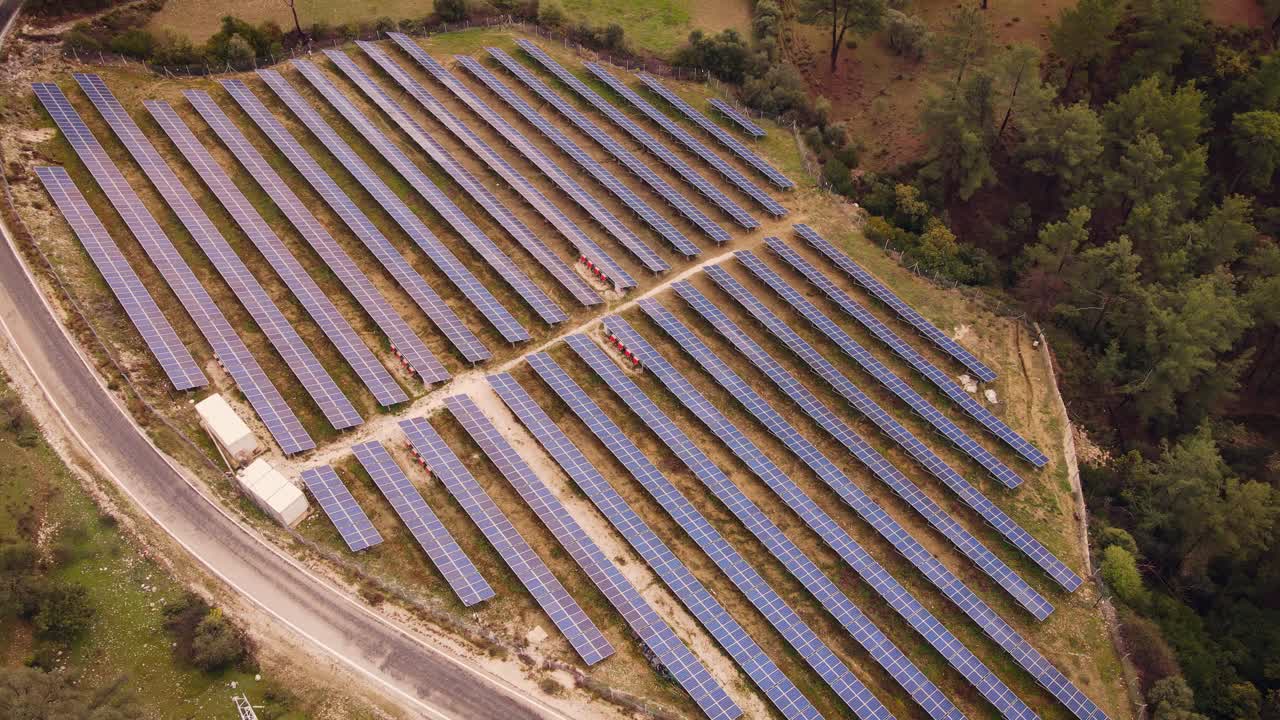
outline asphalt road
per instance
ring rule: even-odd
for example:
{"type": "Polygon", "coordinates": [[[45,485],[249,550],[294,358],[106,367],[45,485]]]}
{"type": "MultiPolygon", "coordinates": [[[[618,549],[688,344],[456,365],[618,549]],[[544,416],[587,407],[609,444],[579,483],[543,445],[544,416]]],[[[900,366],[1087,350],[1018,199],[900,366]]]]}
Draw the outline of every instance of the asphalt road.
{"type": "MultiPolygon", "coordinates": [[[[16,253],[9,227],[3,227],[4,242],[0,244],[0,325],[80,444],[141,508],[216,577],[283,623],[305,643],[310,643],[339,660],[402,705],[428,718],[515,720],[560,716],[547,707],[534,708],[535,700],[517,697],[518,690],[449,656],[379,618],[327,582],[313,576],[242,528],[187,482],[145,438],[96,378],[53,315],[16,253]]],[[[0,17],[6,14],[17,2],[0,2],[0,17]]]]}

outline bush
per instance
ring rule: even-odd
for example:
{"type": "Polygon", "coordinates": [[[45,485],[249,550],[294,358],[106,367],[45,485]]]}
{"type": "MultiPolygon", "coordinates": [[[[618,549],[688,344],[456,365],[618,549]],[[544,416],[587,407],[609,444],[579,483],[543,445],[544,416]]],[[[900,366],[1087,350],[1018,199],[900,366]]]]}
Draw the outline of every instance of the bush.
{"type": "Polygon", "coordinates": [[[887,25],[886,29],[888,45],[895,54],[919,60],[924,57],[928,40],[927,27],[923,19],[914,15],[908,15],[898,10],[890,9],[887,13],[887,25]]]}
{"type": "Polygon", "coordinates": [[[782,11],[776,0],[759,0],[756,5],[752,22],[753,35],[758,39],[773,39],[778,36],[784,19],[782,11]]]}
{"type": "Polygon", "coordinates": [[[551,28],[559,28],[564,24],[565,20],[564,11],[558,3],[552,2],[540,4],[537,17],[539,24],[551,28]]]}
{"type": "Polygon", "coordinates": [[[207,672],[213,672],[232,666],[246,657],[245,639],[241,632],[233,626],[216,610],[209,613],[197,626],[191,644],[191,663],[196,667],[207,672]]]}
{"type": "Polygon", "coordinates": [[[83,634],[92,623],[94,616],[94,609],[90,603],[86,589],[80,585],[70,584],[60,584],[49,589],[40,600],[39,609],[34,618],[34,622],[38,633],[41,637],[63,643],[70,643],[83,634]]]}
{"type": "Polygon", "coordinates": [[[780,114],[797,111],[801,111],[807,114],[807,89],[804,81],[795,67],[788,63],[772,64],[763,76],[750,78],[743,84],[744,102],[751,107],[770,114],[780,114]]]}
{"type": "Polygon", "coordinates": [[[1113,545],[1103,550],[1101,568],[1102,578],[1109,588],[1124,602],[1131,607],[1141,608],[1146,606],[1148,597],[1134,557],[1130,552],[1118,545],[1113,545]]]}
{"type": "Polygon", "coordinates": [[[1121,528],[1107,527],[1099,534],[1096,542],[1100,553],[1113,546],[1119,546],[1135,557],[1139,555],[1136,541],[1128,532],[1121,528]]]}
{"type": "Polygon", "coordinates": [[[154,64],[166,66],[194,65],[203,62],[203,50],[194,46],[187,38],[166,34],[160,37],[156,48],[151,59],[154,64]]]}
{"type": "Polygon", "coordinates": [[[109,46],[112,51],[124,56],[143,60],[151,58],[156,50],[157,44],[156,38],[148,31],[140,29],[131,29],[119,35],[112,39],[109,46]]]}
{"type": "Polygon", "coordinates": [[[724,81],[734,83],[740,83],[745,79],[751,59],[747,46],[735,30],[727,29],[718,34],[709,36],[697,29],[690,34],[688,44],[677,51],[674,61],[677,65],[704,69],[724,81]]]}
{"type": "Polygon", "coordinates": [[[824,164],[822,170],[822,180],[832,191],[843,196],[849,197],[853,195],[854,189],[849,167],[838,159],[833,157],[824,164]]]}
{"type": "Polygon", "coordinates": [[[397,27],[395,21],[391,18],[387,16],[383,16],[376,18],[373,22],[373,29],[380,34],[384,34],[396,31],[397,27]]]}
{"type": "Polygon", "coordinates": [[[466,0],[435,0],[434,5],[434,9],[436,14],[442,21],[451,23],[465,20],[468,15],[468,9],[466,0]]]}

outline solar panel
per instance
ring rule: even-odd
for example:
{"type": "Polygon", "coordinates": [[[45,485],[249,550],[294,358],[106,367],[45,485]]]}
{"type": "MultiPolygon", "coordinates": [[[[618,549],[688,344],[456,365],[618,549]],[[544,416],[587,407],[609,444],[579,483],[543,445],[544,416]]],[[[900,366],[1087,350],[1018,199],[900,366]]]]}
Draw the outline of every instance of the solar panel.
{"type": "Polygon", "coordinates": [[[576,203],[585,210],[651,272],[662,272],[670,268],[669,264],[664,260],[568,174],[465,86],[461,84],[442,66],[427,54],[408,36],[391,32],[392,39],[424,69],[504,138],[507,142],[534,165],[576,203]]]}
{"type": "MultiPolygon", "coordinates": [[[[871,471],[990,577],[1041,621],[1053,611],[1053,606],[924,493],[807,390],[704,298],[688,290],[681,292],[723,334],[788,396],[794,398],[811,418],[845,446],[871,471]]],[[[889,541],[944,593],[973,594],[883,510],[780,415],[669,312],[655,301],[645,301],[640,307],[695,360],[798,457],[864,519],[889,541]]]]}
{"type": "MultiPolygon", "coordinates": [[[[773,704],[787,716],[814,717],[816,712],[787,676],[717,604],[710,608],[700,607],[701,603],[715,600],[681,563],[673,568],[667,566],[679,562],[667,547],[661,543],[607,483],[600,477],[602,487],[593,491],[604,496],[596,503],[652,567],[672,588],[773,704]],[[658,542],[657,548],[647,547],[652,542],[658,542]]],[[[647,490],[661,492],[654,497],[666,507],[679,495],[643,455],[545,352],[527,357],[529,363],[548,385],[629,470],[635,467],[647,490]],[[665,485],[670,491],[663,491],[658,485],[665,485]]],[[[767,599],[784,608],[782,601],[692,506],[672,516],[742,590],[764,611],[769,607],[767,599]]],[[[598,474],[587,464],[591,473],[598,474]]]]}
{"type": "MultiPolygon", "coordinates": [[[[584,306],[592,306],[602,301],[595,291],[564,262],[482,184],[473,176],[449,153],[433,139],[393,100],[370,81],[361,88],[415,141],[446,174],[476,202],[541,265],[584,306]]],[[[397,156],[404,155],[336,86],[327,81],[314,87],[336,109],[372,144],[397,156]]],[[[354,70],[345,70],[349,76],[353,72],[367,82],[366,77],[344,56],[332,58],[341,68],[344,64],[354,70]]],[[[303,72],[310,81],[312,74],[303,72]]]]}
{"type": "MultiPolygon", "coordinates": [[[[511,165],[450,113],[420,84],[376,45],[358,41],[358,46],[395,81],[500,177],[586,257],[606,270],[610,282],[620,291],[636,286],[634,279],[511,165]]],[[[417,142],[427,150],[429,134],[415,122],[397,105],[393,111],[389,96],[344,54],[334,51],[326,53],[336,66],[381,107],[417,142]]]]}
{"type": "Polygon", "coordinates": [[[384,447],[376,441],[368,441],[351,447],[356,457],[431,561],[463,604],[469,607],[494,597],[494,591],[426,502],[418,490],[384,447]]]}
{"type": "MultiPolygon", "coordinates": [[[[465,358],[473,364],[491,358],[490,352],[337,184],[315,161],[241,80],[222,80],[223,87],[351,229],[465,358]]],[[[315,116],[323,128],[311,131],[358,182],[509,343],[528,339],[528,333],[439,241],[421,221],[340,136],[315,116]]]]}
{"type": "MultiPolygon", "coordinates": [[[[915,565],[922,568],[933,583],[942,589],[955,604],[1072,712],[1082,719],[1106,717],[1079,690],[1002,619],[958,580],[950,581],[951,574],[926,551],[914,553],[903,553],[915,565]]],[[[673,284],[677,293],[771,379],[827,432],[887,483],[900,474],[770,357],[686,280],[673,284]]],[[[904,486],[893,485],[896,492],[913,504],[918,491],[904,486]]],[[[844,500],[858,510],[851,495],[837,488],[844,500]]],[[[1001,691],[995,694],[996,699],[1011,697],[1011,693],[1001,691]]],[[[966,662],[955,666],[972,670],[978,667],[966,662]]],[[[994,677],[985,668],[976,678],[994,677]]],[[[681,348],[690,346],[682,336],[681,348]]],[[[915,612],[908,609],[908,617],[915,617],[915,612]]],[[[948,643],[944,643],[945,652],[951,652],[948,643]]],[[[987,699],[991,699],[989,680],[988,685],[987,699]]],[[[887,599],[897,602],[892,593],[887,599]]],[[[646,304],[646,313],[654,305],[646,304]]],[[[933,642],[934,635],[925,634],[933,642]]],[[[828,473],[823,479],[830,482],[828,473]]]]}
{"type": "Polygon", "coordinates": [[[361,271],[350,257],[315,218],[255,148],[204,91],[187,90],[183,93],[218,136],[338,278],[353,297],[386,335],[393,348],[426,383],[442,382],[451,376],[361,271]]]}
{"type": "Polygon", "coordinates": [[[686,117],[715,138],[718,142],[755,169],[775,186],[781,189],[792,189],[795,185],[792,181],[723,129],[694,108],[665,86],[657,79],[645,72],[641,72],[636,75],[649,89],[659,95],[686,117]]]}
{"type": "Polygon", "coordinates": [[[194,323],[209,343],[215,354],[285,453],[292,454],[315,448],[315,443],[195,276],[192,271],[57,85],[52,83],[34,83],[33,87],[37,96],[55,121],[80,159],[87,167],[175,294],[194,323]]]}
{"type": "MultiPolygon", "coordinates": [[[[578,449],[509,373],[488,376],[489,384],[523,424],[614,527],[652,568],[679,600],[703,625],[717,642],[744,668],[772,664],[761,650],[598,472],[578,449]]],[[[743,713],[706,669],[679,640],[669,626],[640,598],[630,600],[638,610],[633,613],[620,610],[631,627],[654,654],[658,661],[689,694],[709,718],[729,720],[743,713]]]]}
{"type": "MultiPolygon", "coordinates": [[[[396,170],[400,175],[468,244],[547,324],[556,324],[568,318],[565,312],[518,268],[513,261],[466,216],[420,169],[348,102],[326,76],[308,61],[296,60],[292,63],[306,79],[329,100],[361,134],[396,170]]],[[[299,118],[319,118],[315,111],[278,72],[261,69],[258,74],[299,118]]],[[[427,245],[447,265],[459,262],[438,241],[427,245]]],[[[523,328],[508,328],[513,332],[523,328]]],[[[514,320],[503,320],[508,324],[514,320]]]]}
{"type": "Polygon", "coordinates": [[[305,469],[301,474],[301,478],[310,492],[334,525],[342,538],[353,552],[380,544],[383,539],[334,470],[328,464],[305,469]]]}
{"type": "Polygon", "coordinates": [[[945,334],[902,300],[890,289],[861,267],[848,256],[819,235],[807,225],[798,224],[793,226],[799,236],[825,256],[839,269],[881,301],[943,351],[955,359],[975,374],[980,381],[989,382],[996,379],[996,373],[985,365],[957,342],[945,334]]]}
{"type": "MultiPolygon", "coordinates": [[[[614,334],[641,359],[644,368],[655,375],[678,401],[696,415],[732,452],[838,554],[851,558],[850,565],[856,569],[863,568],[869,555],[823,510],[634,329],[619,316],[609,316],[604,321],[607,331],[614,334]]],[[[912,697],[930,717],[958,719],[964,717],[936,686],[876,627],[833,581],[766,519],[753,522],[767,523],[776,537],[764,543],[796,576],[823,606],[912,697]]],[[[748,517],[760,514],[759,510],[708,461],[700,459],[705,472],[721,475],[715,483],[725,488],[716,495],[736,514],[745,512],[748,517]]],[[[678,442],[686,447],[685,455],[696,453],[686,439],[678,442]]]]}
{"type": "Polygon", "coordinates": [[[565,636],[585,663],[591,666],[613,654],[613,649],[596,626],[533,550],[425,418],[413,418],[400,421],[400,427],[437,477],[481,531],[540,606],[565,636]]]}
{"type": "Polygon", "coordinates": [[[725,271],[717,266],[705,271],[717,284],[728,292],[754,317],[798,356],[831,387],[875,424],[927,470],[960,496],[963,501],[978,512],[1016,547],[1043,569],[1057,582],[1070,591],[1079,586],[1081,579],[1038,541],[1017,524],[911,433],[870,399],[841,373],[833,367],[725,271]]]}
{"type": "Polygon", "coordinates": [[[758,203],[772,216],[781,217],[787,214],[787,209],[775,200],[731,165],[709,150],[699,141],[621,82],[615,78],[602,66],[596,63],[585,63],[586,69],[624,98],[634,107],[692,152],[700,157],[725,178],[758,203]]]}
{"type": "MultiPolygon", "coordinates": [[[[463,323],[447,304],[413,268],[364,213],[241,80],[221,80],[221,84],[245,112],[343,221],[467,361],[477,363],[491,358],[491,352],[463,323]]],[[[405,228],[418,227],[420,223],[396,196],[394,202],[384,194],[392,192],[335,132],[321,137],[322,143],[375,198],[421,246],[423,235],[405,228]],[[396,213],[389,210],[399,203],[396,213]]],[[[481,300],[478,309],[492,308],[481,300]]],[[[495,318],[489,319],[497,327],[495,318]]]]}
{"type": "Polygon", "coordinates": [[[766,131],[750,120],[742,111],[726,102],[713,98],[708,102],[711,106],[753,138],[761,139],[767,136],[766,131]]]}
{"type": "Polygon", "coordinates": [[[622,202],[686,258],[698,255],[701,251],[668,221],[640,198],[598,162],[524,101],[477,61],[469,57],[460,55],[455,57],[460,64],[572,159],[601,185],[622,202]]]}
{"type": "MultiPolygon", "coordinates": [[[[987,449],[977,442],[862,346],[773,270],[750,251],[737,251],[734,257],[753,274],[762,281],[862,368],[927,422],[940,434],[983,467],[995,478],[1010,488],[1016,487],[1023,482],[1022,478],[987,449]]],[[[814,354],[815,361],[821,357],[814,354]]]]}
{"type": "Polygon", "coordinates": [[[1044,466],[1048,460],[1047,456],[979,403],[957,383],[926,359],[865,308],[846,293],[784,242],[777,238],[767,238],[765,243],[770,250],[803,276],[846,313],[856,320],[951,399],[985,428],[1020,454],[1024,458],[1038,467],[1044,466]]]}
{"type": "Polygon", "coordinates": [[[747,229],[755,229],[760,223],[735,202],[632,120],[598,95],[534,44],[521,38],[517,43],[523,50],[626,133],[716,205],[739,225],[747,229]]]}
{"type": "Polygon", "coordinates": [[[207,385],[207,379],[122,253],[63,167],[42,166],[36,168],[36,172],[51,197],[63,215],[164,372],[176,389],[187,390],[207,385]]]}
{"type": "Polygon", "coordinates": [[[350,325],[225,172],[172,108],[162,101],[143,101],[156,121],[285,284],[382,406],[389,406],[406,401],[408,396],[362,341],[350,325]]]}
{"type": "Polygon", "coordinates": [[[589,136],[612,156],[715,242],[722,243],[732,237],[729,233],[711,220],[695,205],[689,201],[634,155],[539,79],[519,62],[498,48],[488,47],[487,52],[526,86],[570,121],[581,131],[589,136]]]}
{"type": "Polygon", "coordinates": [[[363,419],[220,232],[100,77],[92,74],[75,73],[74,78],[127,149],[206,256],[334,428],[347,429],[361,424],[363,419]]]}

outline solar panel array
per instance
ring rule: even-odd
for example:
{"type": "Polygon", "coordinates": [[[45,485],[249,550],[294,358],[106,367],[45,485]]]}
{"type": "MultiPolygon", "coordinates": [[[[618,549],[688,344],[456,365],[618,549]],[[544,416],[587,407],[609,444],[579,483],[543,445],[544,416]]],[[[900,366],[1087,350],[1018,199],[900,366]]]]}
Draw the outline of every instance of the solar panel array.
{"type": "Polygon", "coordinates": [[[716,205],[738,224],[747,229],[753,229],[759,226],[759,222],[710,182],[628,117],[606,101],[534,44],[521,38],[517,43],[523,50],[626,133],[716,205]]]}
{"type": "Polygon", "coordinates": [[[987,382],[995,380],[997,375],[971,353],[945,334],[902,300],[895,293],[811,228],[803,224],[798,224],[793,227],[800,237],[825,256],[839,269],[881,301],[938,347],[974,373],[980,381],[987,382]]]}
{"type": "Polygon", "coordinates": [[[33,87],[37,96],[139,242],[212,348],[215,355],[224,366],[285,453],[292,454],[312,449],[316,444],[198,280],[192,271],[57,85],[52,83],[34,83],[33,87]]]}
{"type": "Polygon", "coordinates": [[[710,267],[704,271],[723,289],[730,294],[772,334],[784,343],[833,389],[861,412],[931,473],[960,496],[963,501],[978,512],[1016,547],[1043,569],[1057,582],[1070,591],[1081,585],[1081,579],[1063,563],[897,421],[876,404],[801,338],[722,268],[710,267]]]}
{"type": "Polygon", "coordinates": [[[641,72],[636,75],[649,89],[660,96],[674,107],[682,114],[712,136],[720,143],[767,178],[772,184],[781,189],[792,189],[796,184],[722,128],[687,103],[664,85],[657,79],[645,72],[641,72]]]}
{"type": "Polygon", "coordinates": [[[686,258],[697,256],[701,251],[667,220],[633,192],[579,146],[524,101],[477,61],[467,56],[456,56],[459,63],[557,146],[600,184],[621,201],[686,258]]]}
{"type": "Polygon", "coordinates": [[[870,419],[887,435],[895,441],[931,473],[954,491],[1008,539],[1068,590],[1074,590],[1081,582],[1080,578],[999,509],[911,433],[863,393],[722,268],[707,268],[706,274],[731,295],[755,318],[794,352],[835,390],[870,419]]]}
{"type": "Polygon", "coordinates": [[[352,446],[353,453],[431,561],[463,604],[469,607],[494,597],[494,591],[426,502],[418,490],[384,447],[375,440],[352,446]]]}
{"type": "MultiPolygon", "coordinates": [[[[851,557],[850,566],[861,569],[868,556],[847,533],[705,397],[636,331],[619,316],[605,318],[606,328],[620,339],[685,407],[695,414],[729,449],[833,549],[843,557],[851,557]]],[[[766,546],[772,549],[780,542],[784,549],[774,551],[778,558],[793,569],[797,577],[846,630],[911,696],[931,717],[959,719],[964,716],[945,696],[861,611],[818,567],[782,536],[780,540],[766,546]]],[[[758,513],[746,498],[735,488],[728,491],[730,499],[720,498],[730,509],[745,508],[752,513],[758,513]]],[[[727,377],[720,373],[715,379],[724,383],[727,377]]],[[[691,354],[698,352],[682,345],[691,354]]],[[[643,300],[645,306],[653,300],[643,300]]]]}
{"type": "MultiPolygon", "coordinates": [[[[770,267],[749,251],[737,251],[735,258],[868,373],[927,422],[939,433],[967,455],[975,460],[994,477],[1008,487],[1013,488],[1024,482],[1020,476],[925,399],[913,388],[864,348],[792,286],[787,283],[770,267]]],[[[803,353],[816,362],[822,359],[811,347],[803,353]]]]}
{"type": "MultiPolygon", "coordinates": [[[[1041,620],[1053,611],[1053,606],[841,420],[705,298],[690,287],[680,287],[680,294],[744,355],[776,384],[783,394],[793,399],[811,419],[849,450],[861,462],[1021,604],[1041,620]]],[[[963,585],[877,504],[711,352],[671,314],[655,302],[647,302],[641,307],[727,390],[782,441],[846,502],[941,588],[963,585]]]]}
{"type": "Polygon", "coordinates": [[[488,46],[487,52],[540,98],[549,104],[591,138],[715,242],[721,243],[729,239],[731,235],[705,215],[698,207],[689,201],[634,155],[544,83],[522,64],[500,49],[488,46]]]}
{"type": "Polygon", "coordinates": [[[177,390],[188,390],[206,385],[208,380],[163,314],[154,300],[68,174],[63,167],[40,166],[36,171],[47,191],[63,215],[164,372],[177,390]]]}
{"type": "MultiPolygon", "coordinates": [[[[689,690],[705,701],[711,701],[708,714],[725,710],[724,701],[728,699],[707,671],[573,517],[562,503],[538,477],[467,395],[446,398],[446,405],[471,436],[593,582],[666,668],[676,667],[680,672],[672,672],[672,677],[691,681],[689,690]]],[[[516,382],[508,375],[490,378],[490,382],[499,384],[516,382]]]]}
{"type": "MultiPolygon", "coordinates": [[[[527,425],[609,520],[758,687],[785,716],[807,718],[819,717],[807,699],[663,542],[653,532],[559,429],[547,421],[556,436],[551,440],[544,438],[544,428],[527,425]]],[[[606,443],[624,463],[649,463],[640,452],[546,353],[537,353],[526,359],[547,385],[573,410],[594,433],[598,430],[608,439],[606,443]]],[[[708,554],[719,563],[745,568],[744,574],[754,575],[754,571],[720,538],[729,555],[720,555],[720,550],[708,554]]],[[[757,574],[758,593],[766,587],[757,574]]],[[[709,541],[709,536],[699,535],[694,540],[709,541]]],[[[688,517],[689,522],[696,522],[700,515],[688,517]]],[[[660,475],[653,469],[651,475],[660,475]]]]}
{"type": "Polygon", "coordinates": [[[361,424],[364,420],[224,237],[99,76],[77,72],[74,76],[83,91],[90,99],[206,256],[334,428],[347,429],[361,424]]]}
{"type": "MultiPolygon", "coordinates": [[[[450,113],[419,83],[376,45],[358,40],[357,45],[394,80],[511,187],[585,256],[604,270],[615,287],[623,291],[635,286],[635,280],[533,185],[503,158],[450,113]]],[[[344,73],[365,92],[372,97],[382,91],[346,57],[334,51],[326,53],[344,73]]],[[[419,128],[417,133],[410,133],[417,140],[419,136],[427,136],[426,131],[419,128]]],[[[399,115],[392,115],[403,128],[405,124],[399,115]]]]}
{"type": "MultiPolygon", "coordinates": [[[[354,80],[369,97],[459,186],[585,307],[602,302],[595,291],[564,262],[482,184],[439,144],[389,96],[351,63],[348,57],[339,53],[329,55],[332,61],[354,80]]],[[[403,155],[395,145],[341,92],[330,82],[314,86],[328,102],[336,109],[375,147],[403,155]]],[[[309,81],[313,75],[304,72],[309,81]]]]}
{"type": "Polygon", "coordinates": [[[517,577],[521,581],[587,665],[592,665],[608,657],[614,650],[596,626],[515,528],[425,418],[401,420],[400,427],[437,477],[481,531],[517,577]]]}
{"type": "Polygon", "coordinates": [[[407,400],[408,396],[358,336],[350,325],[225,172],[171,107],[160,101],[143,101],[152,116],[274,270],[381,405],[390,406],[407,400]]]}
{"type": "MultiPolygon", "coordinates": [[[[1106,716],[1058,670],[1003,620],[927,552],[907,553],[903,554],[918,567],[968,616],[973,620],[1043,686],[1078,717],[1098,719],[1106,716]]],[[[765,353],[745,336],[742,331],[686,280],[673,285],[678,294],[774,381],[782,392],[790,397],[826,431],[843,444],[884,481],[887,476],[877,467],[889,465],[765,353]]],[[[935,645],[940,631],[926,629],[919,630],[935,645]]],[[[893,604],[902,600],[891,592],[884,597],[893,604]]],[[[915,617],[916,611],[907,609],[906,618],[915,617]]],[[[975,666],[966,663],[970,670],[981,665],[974,656],[975,666]]],[[[996,697],[1004,698],[1013,694],[1000,691],[996,697]]],[[[984,668],[979,678],[991,676],[984,668]]],[[[841,493],[847,503],[849,497],[841,493]]],[[[956,665],[964,672],[964,665],[956,665]]]]}
{"type": "MultiPolygon", "coordinates": [[[[465,358],[474,364],[491,358],[489,350],[462,322],[454,312],[337,184],[313,159],[241,80],[222,80],[223,87],[351,229],[465,358]]],[[[344,140],[316,115],[303,122],[331,153],[468,299],[510,343],[528,339],[529,334],[510,314],[439,241],[421,221],[344,140]]]]}
{"type": "Polygon", "coordinates": [[[692,152],[700,157],[725,178],[758,203],[772,216],[781,217],[787,214],[787,209],[771,197],[762,189],[717,155],[709,150],[698,140],[647,102],[625,84],[615,78],[598,63],[585,63],[586,69],[624,98],[634,107],[692,152]]]}
{"type": "Polygon", "coordinates": [[[712,107],[739,127],[751,137],[759,139],[767,136],[767,132],[750,120],[743,112],[726,102],[713,98],[708,102],[712,107]]]}
{"type": "MultiPolygon", "coordinates": [[[[549,297],[498,247],[403,153],[357,111],[318,68],[305,60],[294,60],[293,65],[361,134],[396,170],[400,175],[537,314],[548,324],[555,324],[568,318],[565,312],[549,297]]],[[[258,74],[298,117],[310,116],[319,118],[315,111],[278,72],[261,69],[258,74]]],[[[426,247],[448,267],[459,262],[440,242],[428,242],[426,247]]],[[[523,328],[509,326],[515,319],[502,319],[506,328],[517,335],[523,328]]],[[[468,279],[455,268],[451,271],[462,281],[475,283],[475,278],[468,279]]]]}
{"type": "Polygon", "coordinates": [[[397,314],[350,257],[316,219],[255,148],[207,94],[202,91],[188,90],[183,93],[222,141],[286,216],[302,236],[340,280],[348,291],[385,334],[393,346],[426,383],[446,381],[450,376],[443,365],[426,347],[401,316],[397,314]]]}
{"type": "Polygon", "coordinates": [[[383,539],[335,471],[328,464],[305,469],[301,474],[301,478],[319,505],[335,526],[342,538],[353,552],[382,543],[383,539]]]}
{"type": "Polygon", "coordinates": [[[779,238],[767,238],[764,243],[771,251],[803,276],[846,313],[855,319],[921,374],[994,435],[1038,467],[1042,467],[1048,460],[1047,456],[979,403],[957,383],[926,359],[871,313],[779,238]]]}
{"type": "MultiPolygon", "coordinates": [[[[532,163],[548,178],[613,236],[649,270],[656,273],[669,269],[670,265],[569,175],[470,90],[455,79],[446,69],[427,54],[408,36],[392,32],[391,37],[408,54],[440,83],[503,137],[505,141],[532,163]]],[[[448,113],[441,105],[439,111],[448,113]]]]}

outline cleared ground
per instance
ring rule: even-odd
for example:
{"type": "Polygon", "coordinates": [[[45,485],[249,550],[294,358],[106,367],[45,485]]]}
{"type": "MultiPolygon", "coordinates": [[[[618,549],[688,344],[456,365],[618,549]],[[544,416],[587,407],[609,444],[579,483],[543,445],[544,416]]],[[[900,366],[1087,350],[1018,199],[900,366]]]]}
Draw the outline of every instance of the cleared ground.
{"type": "MultiPolygon", "coordinates": [[[[460,240],[335,113],[287,66],[279,69],[536,337],[520,347],[506,347],[359,186],[311,137],[258,79],[243,78],[496,354],[480,369],[469,369],[214,81],[160,79],[132,69],[96,67],[362,411],[367,422],[341,437],[329,429],[68,74],[75,69],[58,59],[40,63],[40,77],[14,72],[5,82],[5,94],[21,99],[4,112],[6,158],[20,165],[10,171],[20,213],[142,393],[176,426],[199,438],[188,406],[191,397],[169,394],[152,361],[137,348],[136,335],[27,167],[49,161],[66,165],[197,358],[223,392],[232,390],[206,346],[25,85],[36,78],[57,80],[205,283],[322,446],[307,458],[274,460],[291,472],[323,460],[335,464],[388,542],[353,559],[318,513],[299,528],[307,540],[356,564],[335,572],[375,593],[385,587],[462,625],[462,634],[498,633],[500,645],[488,647],[492,655],[528,655],[528,673],[540,675],[544,658],[579,665],[566,644],[439,483],[410,467],[429,502],[499,593],[482,607],[464,611],[349,455],[352,442],[379,438],[409,465],[395,421],[406,415],[427,415],[619,650],[616,656],[585,672],[589,678],[689,713],[692,707],[675,686],[648,670],[621,620],[445,411],[435,415],[445,395],[470,392],[744,707],[763,708],[748,683],[492,397],[482,374],[504,367],[513,371],[622,493],[830,718],[841,714],[836,697],[786,648],[783,640],[556,400],[520,359],[523,354],[545,346],[900,718],[922,714],[849,637],[556,338],[567,332],[594,331],[595,321],[606,311],[620,312],[1044,718],[1066,717],[1065,712],[631,307],[631,299],[650,292],[690,325],[866,491],[1115,718],[1127,717],[1118,664],[1094,605],[1097,595],[1090,584],[1066,596],[937,483],[881,438],[697,272],[689,278],[850,424],[1058,607],[1048,622],[1037,624],[840,449],[824,441],[749,364],[732,352],[663,286],[690,266],[493,95],[455,66],[453,71],[675,267],[664,277],[651,276],[531,165],[396,48],[386,50],[641,282],[627,297],[608,297],[607,308],[579,309],[561,327],[542,325],[460,240]],[[442,359],[457,378],[445,388],[429,392],[402,374],[398,379],[417,396],[410,407],[381,412],[141,107],[141,99],[169,99],[371,346],[394,365],[372,325],[180,96],[191,87],[207,89],[442,359]],[[543,625],[552,635],[536,648],[521,639],[533,624],[543,625]]],[[[774,193],[792,212],[781,221],[768,221],[751,202],[683,149],[680,156],[765,223],[749,234],[731,226],[729,220],[594,112],[587,114],[732,234],[733,240],[718,249],[566,122],[538,103],[504,70],[485,62],[509,86],[537,107],[629,187],[682,228],[704,250],[698,261],[727,261],[725,266],[829,359],[1078,572],[1084,560],[1062,448],[1063,420],[1050,393],[1049,370],[1023,325],[993,313],[988,300],[958,292],[942,292],[904,271],[857,232],[855,215],[806,178],[793,136],[773,125],[758,150],[801,186],[793,194],[774,193]],[[1053,460],[1037,474],[989,439],[983,442],[1026,477],[1028,482],[1016,492],[984,479],[976,465],[943,444],[835,349],[731,261],[729,250],[755,247],[769,234],[785,238],[940,367],[957,375],[959,370],[791,236],[790,223],[806,222],[844,249],[1000,373],[993,411],[1040,446],[1053,460]]],[[[992,710],[648,375],[637,381],[970,717],[987,717],[992,710]]],[[[494,240],[568,310],[573,300],[320,55],[313,59],[494,240]]],[[[425,128],[565,259],[578,255],[540,218],[440,125],[400,92],[393,92],[425,128]]],[[[969,432],[980,437],[979,428],[852,322],[812,292],[813,300],[878,357],[969,432]]],[[[483,46],[497,45],[531,65],[507,31],[465,31],[428,40],[422,44],[435,57],[451,67],[453,53],[483,54],[483,46]]],[[[354,47],[351,56],[386,88],[391,82],[354,47]]],[[[705,107],[707,87],[676,86],[697,107],[705,107]]],[[[584,80],[580,58],[547,47],[584,80]]],[[[209,478],[230,500],[236,497],[225,477],[209,478]]],[[[657,136],[658,128],[626,111],[657,136]]],[[[237,502],[251,517],[262,518],[244,502],[237,502]]]]}

